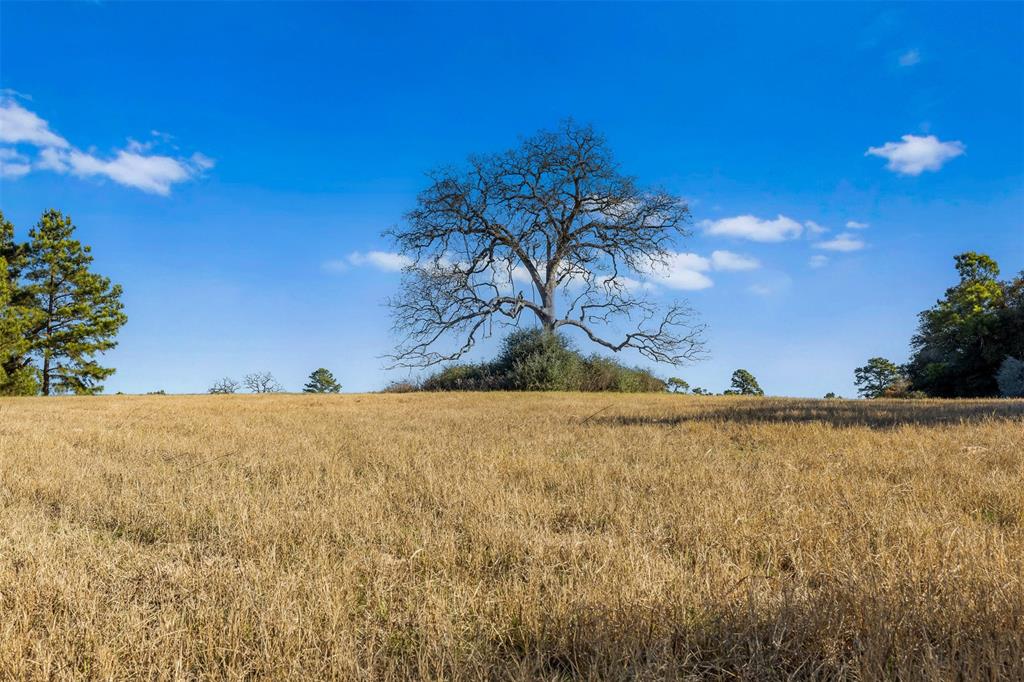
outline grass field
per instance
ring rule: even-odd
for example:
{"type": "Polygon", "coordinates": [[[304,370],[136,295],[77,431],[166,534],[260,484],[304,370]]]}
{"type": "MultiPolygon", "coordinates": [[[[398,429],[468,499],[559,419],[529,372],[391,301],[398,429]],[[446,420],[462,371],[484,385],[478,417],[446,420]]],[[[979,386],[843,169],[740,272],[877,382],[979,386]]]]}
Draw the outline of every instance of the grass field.
{"type": "Polygon", "coordinates": [[[404,395],[151,397],[0,399],[0,676],[4,679],[558,679],[831,678],[868,679],[1024,679],[1024,402],[876,402],[546,394],[412,394],[404,395]]]}

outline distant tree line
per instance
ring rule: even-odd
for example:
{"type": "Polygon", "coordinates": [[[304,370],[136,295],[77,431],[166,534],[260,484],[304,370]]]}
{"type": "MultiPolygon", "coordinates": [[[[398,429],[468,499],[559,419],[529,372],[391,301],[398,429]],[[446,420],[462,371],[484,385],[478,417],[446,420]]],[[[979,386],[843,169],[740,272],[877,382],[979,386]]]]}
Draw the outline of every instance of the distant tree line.
{"type": "Polygon", "coordinates": [[[918,327],[911,340],[911,358],[904,366],[880,357],[871,358],[865,366],[855,369],[855,383],[861,396],[869,398],[888,397],[926,397],[959,398],[1003,396],[1024,398],[1024,271],[1011,280],[1001,280],[998,264],[989,256],[973,252],[965,252],[954,257],[959,279],[934,306],[920,313],[918,327]]]}
{"type": "MultiPolygon", "coordinates": [[[[283,392],[284,389],[271,372],[254,372],[244,376],[241,383],[229,377],[225,377],[215,382],[207,391],[211,394],[234,394],[244,387],[250,392],[258,394],[283,392]]],[[[342,386],[327,368],[318,368],[311,373],[307,382],[303,388],[303,393],[340,393],[342,386]]]]}
{"type": "Polygon", "coordinates": [[[0,395],[95,394],[103,390],[102,382],[116,370],[100,365],[95,356],[116,347],[115,335],[127,320],[121,301],[122,288],[90,270],[93,260],[90,248],[74,238],[75,226],[70,217],[52,209],[44,212],[39,221],[29,232],[27,243],[16,243],[13,224],[0,213],[0,395]]]}

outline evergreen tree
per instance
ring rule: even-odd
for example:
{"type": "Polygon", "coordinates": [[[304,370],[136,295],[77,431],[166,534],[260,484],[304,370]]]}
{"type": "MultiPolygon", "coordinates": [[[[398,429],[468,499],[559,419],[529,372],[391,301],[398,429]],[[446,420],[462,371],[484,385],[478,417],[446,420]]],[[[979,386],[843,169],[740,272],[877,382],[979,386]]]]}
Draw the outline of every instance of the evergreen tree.
{"type": "Polygon", "coordinates": [[[27,337],[28,330],[36,317],[34,309],[27,304],[30,300],[27,290],[20,286],[20,274],[24,259],[24,246],[15,243],[13,226],[0,211],[0,395],[30,395],[36,393],[38,388],[29,353],[30,347],[27,337]]]}
{"type": "Polygon", "coordinates": [[[724,395],[744,395],[763,396],[764,394],[755,377],[748,371],[744,369],[738,369],[733,374],[731,378],[731,389],[724,391],[724,395]]]}
{"type": "Polygon", "coordinates": [[[332,373],[327,368],[319,368],[312,372],[307,383],[303,388],[303,392],[308,393],[339,393],[342,387],[335,379],[332,373]]]}
{"type": "Polygon", "coordinates": [[[122,287],[111,284],[110,279],[88,271],[93,259],[90,248],[73,239],[75,227],[70,218],[52,209],[45,212],[34,229],[30,231],[23,272],[32,301],[39,314],[28,336],[32,353],[39,363],[40,390],[44,396],[59,393],[94,394],[103,390],[100,382],[113,374],[115,370],[101,366],[92,356],[116,347],[114,336],[127,319],[120,301],[122,287]]]}
{"type": "Polygon", "coordinates": [[[870,399],[884,397],[887,391],[897,386],[904,378],[904,369],[885,358],[879,357],[874,357],[869,359],[866,365],[855,369],[855,383],[861,396],[870,399]]]}

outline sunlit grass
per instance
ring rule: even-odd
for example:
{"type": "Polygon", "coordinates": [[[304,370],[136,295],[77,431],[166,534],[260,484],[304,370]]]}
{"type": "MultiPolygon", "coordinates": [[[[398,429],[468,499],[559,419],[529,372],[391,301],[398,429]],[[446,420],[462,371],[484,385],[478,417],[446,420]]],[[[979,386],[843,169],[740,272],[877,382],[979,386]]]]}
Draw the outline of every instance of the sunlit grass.
{"type": "Polygon", "coordinates": [[[873,402],[548,394],[405,394],[350,396],[125,397],[0,400],[0,677],[14,679],[89,678],[453,679],[783,677],[1024,679],[1024,401],[873,402]]]}

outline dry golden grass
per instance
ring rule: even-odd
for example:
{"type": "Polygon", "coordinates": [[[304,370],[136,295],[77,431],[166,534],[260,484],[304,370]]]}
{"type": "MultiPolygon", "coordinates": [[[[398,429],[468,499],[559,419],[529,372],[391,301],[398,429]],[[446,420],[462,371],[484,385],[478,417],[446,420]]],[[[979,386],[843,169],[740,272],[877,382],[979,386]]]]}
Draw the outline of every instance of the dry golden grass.
{"type": "Polygon", "coordinates": [[[130,397],[0,400],[0,677],[16,679],[550,679],[779,678],[1024,679],[1024,402],[857,402],[548,394],[130,397]]]}

